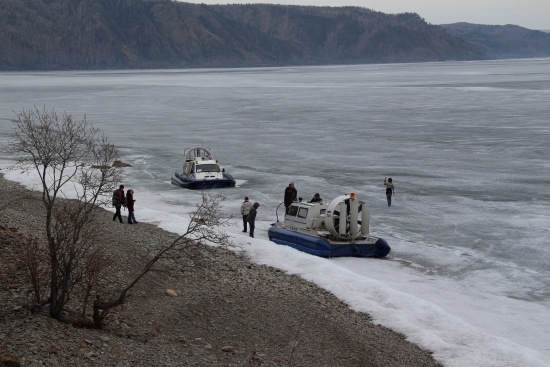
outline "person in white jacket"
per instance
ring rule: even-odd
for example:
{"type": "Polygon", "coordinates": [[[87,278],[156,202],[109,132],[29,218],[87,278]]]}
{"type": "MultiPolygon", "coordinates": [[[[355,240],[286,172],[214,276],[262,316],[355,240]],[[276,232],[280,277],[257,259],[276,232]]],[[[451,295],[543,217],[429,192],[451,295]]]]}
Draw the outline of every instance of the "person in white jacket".
{"type": "Polygon", "coordinates": [[[252,204],[249,202],[249,198],[247,197],[245,197],[244,201],[241,206],[241,213],[243,217],[243,222],[244,230],[241,232],[247,232],[247,218],[251,208],[252,208],[252,204]]]}

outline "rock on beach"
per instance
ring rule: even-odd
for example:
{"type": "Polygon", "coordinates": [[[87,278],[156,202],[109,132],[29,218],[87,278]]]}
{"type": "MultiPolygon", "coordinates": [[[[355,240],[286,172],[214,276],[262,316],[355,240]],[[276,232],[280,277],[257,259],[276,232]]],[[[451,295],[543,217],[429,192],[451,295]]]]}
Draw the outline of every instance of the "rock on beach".
{"type": "Polygon", "coordinates": [[[166,289],[166,294],[171,297],[178,297],[178,293],[177,293],[174,291],[170,289],[166,289]]]}

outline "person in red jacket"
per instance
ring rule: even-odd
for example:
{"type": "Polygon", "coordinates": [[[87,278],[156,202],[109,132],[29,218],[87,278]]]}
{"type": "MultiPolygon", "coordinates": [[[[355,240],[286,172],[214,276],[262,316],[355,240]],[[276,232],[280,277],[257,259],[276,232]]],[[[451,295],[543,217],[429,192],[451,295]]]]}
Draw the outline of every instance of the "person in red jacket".
{"type": "Polygon", "coordinates": [[[127,191],[126,200],[126,204],[129,212],[128,217],[128,223],[131,224],[135,224],[138,222],[135,220],[134,211],[134,204],[135,200],[133,198],[134,190],[129,190],[127,191]]]}
{"type": "Polygon", "coordinates": [[[119,189],[113,192],[112,203],[116,210],[116,211],[113,217],[113,221],[115,221],[117,217],[120,221],[120,223],[123,223],[121,213],[121,206],[125,204],[124,185],[120,185],[119,189]]]}

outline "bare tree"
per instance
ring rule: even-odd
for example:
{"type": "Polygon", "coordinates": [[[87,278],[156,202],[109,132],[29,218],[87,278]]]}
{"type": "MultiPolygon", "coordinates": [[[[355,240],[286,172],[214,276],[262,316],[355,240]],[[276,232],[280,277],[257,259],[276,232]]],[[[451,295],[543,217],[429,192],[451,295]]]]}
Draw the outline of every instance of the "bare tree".
{"type": "Polygon", "coordinates": [[[121,168],[112,167],[112,162],[118,158],[118,153],[113,144],[84,118],[78,121],[64,112],[60,117],[55,110],[40,109],[34,108],[16,113],[14,137],[8,143],[9,150],[20,157],[16,166],[28,171],[34,171],[38,174],[43,203],[46,210],[45,229],[48,247],[50,274],[50,313],[53,318],[61,319],[63,310],[75,285],[82,279],[84,266],[89,255],[97,251],[97,233],[93,226],[98,204],[104,204],[110,200],[110,194],[121,180],[121,168]],[[68,192],[76,196],[66,201],[68,192]]]}
{"type": "MultiPolygon", "coordinates": [[[[63,310],[76,290],[82,298],[82,308],[79,320],[73,324],[101,328],[109,310],[124,303],[133,287],[148,273],[155,270],[154,266],[161,259],[177,258],[184,249],[193,244],[209,243],[226,247],[232,245],[230,237],[222,228],[230,225],[232,217],[222,218],[219,213],[225,198],[224,194],[213,194],[209,191],[202,191],[202,200],[190,216],[190,220],[185,232],[171,243],[160,246],[150,253],[150,257],[131,281],[108,300],[102,300],[98,294],[93,304],[92,320],[87,319],[87,307],[90,297],[102,282],[112,261],[107,249],[101,242],[103,236],[98,222],[99,204],[105,204],[110,201],[112,191],[117,187],[121,177],[121,170],[111,165],[119,157],[113,145],[84,119],[78,122],[64,112],[60,118],[55,111],[40,110],[36,108],[18,113],[15,124],[15,136],[9,143],[10,150],[20,156],[17,166],[38,173],[42,201],[46,210],[45,227],[48,257],[47,262],[49,290],[50,316],[65,321],[63,310]]],[[[40,262],[40,243],[30,239],[26,248],[29,278],[34,292],[33,307],[45,304],[43,293],[44,285],[41,271],[44,261],[40,262]]]]}

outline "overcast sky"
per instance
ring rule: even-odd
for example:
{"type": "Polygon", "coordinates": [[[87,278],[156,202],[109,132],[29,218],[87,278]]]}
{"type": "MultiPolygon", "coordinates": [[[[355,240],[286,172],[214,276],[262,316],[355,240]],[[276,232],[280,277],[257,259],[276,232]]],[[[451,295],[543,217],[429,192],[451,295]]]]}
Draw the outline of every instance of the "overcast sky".
{"type": "Polygon", "coordinates": [[[531,29],[550,29],[550,0],[247,0],[241,1],[221,0],[201,0],[187,1],[192,2],[211,4],[242,3],[265,3],[324,6],[341,6],[350,5],[368,8],[386,13],[416,12],[428,22],[434,24],[442,24],[460,22],[497,25],[512,24],[519,25],[531,29]]]}

